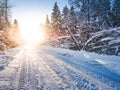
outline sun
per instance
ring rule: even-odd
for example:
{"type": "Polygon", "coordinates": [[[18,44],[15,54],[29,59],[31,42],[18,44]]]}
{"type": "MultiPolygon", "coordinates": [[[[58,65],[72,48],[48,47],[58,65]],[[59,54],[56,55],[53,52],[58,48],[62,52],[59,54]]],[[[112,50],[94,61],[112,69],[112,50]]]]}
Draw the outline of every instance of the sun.
{"type": "MultiPolygon", "coordinates": [[[[43,42],[45,40],[45,36],[43,30],[41,29],[39,24],[34,22],[31,22],[27,20],[25,20],[21,23],[20,24],[20,28],[22,39],[25,45],[26,44],[37,44],[43,42]]],[[[30,20],[33,21],[34,21],[34,19],[30,20]]]]}

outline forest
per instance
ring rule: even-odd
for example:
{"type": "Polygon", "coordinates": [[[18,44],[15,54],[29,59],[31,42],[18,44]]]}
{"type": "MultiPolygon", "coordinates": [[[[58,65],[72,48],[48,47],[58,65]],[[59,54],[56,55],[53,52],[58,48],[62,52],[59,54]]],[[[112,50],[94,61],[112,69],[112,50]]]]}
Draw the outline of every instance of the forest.
{"type": "Polygon", "coordinates": [[[69,0],[69,6],[65,5],[65,6],[61,12],[57,3],[58,2],[55,3],[50,17],[47,16],[45,25],[47,33],[48,33],[49,37],[48,41],[51,45],[59,47],[72,49],[77,50],[85,50],[90,52],[94,52],[102,54],[115,55],[119,55],[120,49],[120,0],[113,0],[115,1],[109,0],[69,0]]]}

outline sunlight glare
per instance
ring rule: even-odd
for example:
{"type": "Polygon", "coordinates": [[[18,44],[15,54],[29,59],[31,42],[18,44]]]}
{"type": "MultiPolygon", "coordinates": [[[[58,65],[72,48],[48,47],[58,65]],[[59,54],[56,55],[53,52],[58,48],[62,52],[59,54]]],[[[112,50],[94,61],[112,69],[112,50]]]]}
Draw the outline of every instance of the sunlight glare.
{"type": "Polygon", "coordinates": [[[24,43],[27,44],[25,43],[29,44],[33,44],[40,43],[44,41],[44,35],[43,30],[40,30],[40,26],[36,23],[34,22],[30,22],[35,20],[33,18],[31,21],[25,20],[23,21],[25,22],[20,23],[20,28],[23,40],[24,43]]]}

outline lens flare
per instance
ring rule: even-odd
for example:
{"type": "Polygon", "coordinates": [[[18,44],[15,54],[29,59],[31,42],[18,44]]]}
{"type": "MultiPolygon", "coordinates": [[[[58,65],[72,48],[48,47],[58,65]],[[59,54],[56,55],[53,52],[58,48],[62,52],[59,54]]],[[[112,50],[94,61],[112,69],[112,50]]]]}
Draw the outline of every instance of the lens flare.
{"type": "Polygon", "coordinates": [[[21,24],[20,27],[21,34],[23,42],[26,44],[26,43],[29,44],[35,44],[40,43],[44,41],[44,35],[45,37],[43,30],[40,30],[40,26],[38,24],[38,26],[34,23],[25,22],[21,24]]]}

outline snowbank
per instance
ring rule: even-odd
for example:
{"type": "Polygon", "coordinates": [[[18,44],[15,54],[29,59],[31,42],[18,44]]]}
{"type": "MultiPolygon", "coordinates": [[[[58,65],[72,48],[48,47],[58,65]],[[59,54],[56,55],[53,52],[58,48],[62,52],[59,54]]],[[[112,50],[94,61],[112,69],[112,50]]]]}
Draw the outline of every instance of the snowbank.
{"type": "Polygon", "coordinates": [[[49,51],[49,54],[54,55],[58,58],[59,58],[63,61],[80,70],[81,71],[85,72],[86,73],[94,78],[97,78],[95,79],[99,80],[109,86],[115,88],[115,90],[119,90],[120,88],[120,63],[119,65],[120,61],[120,57],[119,56],[111,55],[113,56],[107,55],[99,54],[92,52],[87,52],[82,50],[80,51],[76,51],[65,49],[56,48],[48,47],[44,47],[43,51],[44,50],[47,54],[49,51]]]}

